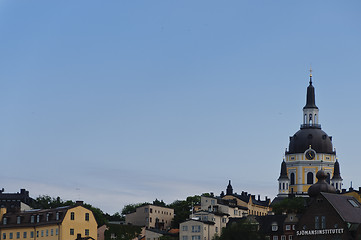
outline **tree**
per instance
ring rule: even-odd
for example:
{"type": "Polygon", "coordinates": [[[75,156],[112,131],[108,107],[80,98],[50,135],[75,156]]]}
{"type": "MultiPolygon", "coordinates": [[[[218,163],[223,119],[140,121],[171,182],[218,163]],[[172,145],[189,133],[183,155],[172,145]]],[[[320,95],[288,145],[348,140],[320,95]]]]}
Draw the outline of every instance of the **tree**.
{"type": "Polygon", "coordinates": [[[179,224],[183,222],[188,219],[191,213],[192,207],[195,205],[200,205],[201,197],[197,195],[193,196],[189,196],[184,200],[177,200],[172,203],[168,205],[168,207],[174,209],[174,217],[172,223],[172,227],[175,228],[179,228],[179,224]]]}
{"type": "Polygon", "coordinates": [[[153,201],[153,205],[157,206],[166,207],[166,205],[163,200],[160,201],[157,199],[153,201]]]}
{"type": "Polygon", "coordinates": [[[253,222],[251,222],[246,219],[243,219],[237,222],[234,222],[230,224],[225,228],[223,228],[221,236],[215,239],[219,240],[256,240],[261,239],[261,235],[258,231],[258,224],[253,222]]]}
{"type": "Polygon", "coordinates": [[[137,226],[127,225],[111,224],[108,224],[108,229],[104,232],[105,240],[131,240],[137,237],[141,232],[141,227],[137,226]]]}
{"type": "Polygon", "coordinates": [[[300,214],[304,212],[307,201],[305,198],[300,197],[297,197],[293,198],[286,198],[279,202],[272,205],[272,208],[276,215],[277,214],[281,214],[285,212],[288,213],[295,213],[300,214]]]}

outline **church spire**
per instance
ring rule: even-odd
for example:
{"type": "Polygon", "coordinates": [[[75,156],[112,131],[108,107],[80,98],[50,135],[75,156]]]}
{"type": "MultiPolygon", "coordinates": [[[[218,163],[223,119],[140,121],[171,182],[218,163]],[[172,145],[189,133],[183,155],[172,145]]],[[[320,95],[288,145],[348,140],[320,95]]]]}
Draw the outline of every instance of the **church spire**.
{"type": "Polygon", "coordinates": [[[306,105],[305,105],[304,109],[309,108],[311,108],[318,109],[318,108],[315,103],[315,90],[312,84],[312,68],[310,68],[310,78],[309,85],[307,89],[306,105]]]}
{"type": "Polygon", "coordinates": [[[282,179],[289,179],[287,173],[287,168],[286,163],[283,159],[283,161],[281,165],[281,170],[279,180],[282,179]]]}
{"type": "Polygon", "coordinates": [[[315,103],[315,89],[313,85],[312,78],[312,70],[310,67],[310,73],[309,78],[310,76],[309,86],[307,87],[306,104],[303,109],[303,124],[300,128],[321,128],[321,127],[318,123],[318,116],[319,110],[315,103]]]}
{"type": "Polygon", "coordinates": [[[229,183],[226,190],[226,195],[233,195],[233,189],[231,185],[231,180],[229,180],[229,183]]]}

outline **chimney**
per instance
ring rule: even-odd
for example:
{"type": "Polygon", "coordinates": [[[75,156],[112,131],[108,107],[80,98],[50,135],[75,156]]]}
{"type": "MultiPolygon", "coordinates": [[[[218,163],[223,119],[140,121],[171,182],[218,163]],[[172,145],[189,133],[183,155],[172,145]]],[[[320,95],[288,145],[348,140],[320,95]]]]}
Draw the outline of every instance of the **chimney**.
{"type": "Polygon", "coordinates": [[[258,201],[260,201],[260,193],[258,196],[258,201]]]}
{"type": "Polygon", "coordinates": [[[214,197],[214,193],[212,192],[210,192],[210,196],[213,197],[214,197]]]}
{"type": "Polygon", "coordinates": [[[76,201],[75,206],[82,206],[83,205],[83,201],[76,201]]]}

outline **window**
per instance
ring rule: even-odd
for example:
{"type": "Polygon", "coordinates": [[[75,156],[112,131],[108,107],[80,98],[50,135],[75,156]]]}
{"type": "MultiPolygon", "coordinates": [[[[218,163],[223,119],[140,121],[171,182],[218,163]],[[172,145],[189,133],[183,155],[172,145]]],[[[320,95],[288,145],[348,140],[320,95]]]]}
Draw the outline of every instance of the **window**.
{"type": "Polygon", "coordinates": [[[53,236],[54,232],[52,228],[51,231],[51,236],[53,236]]]}
{"type": "Polygon", "coordinates": [[[188,240],[188,236],[182,236],[182,240],[188,240]]]}
{"type": "Polygon", "coordinates": [[[148,213],[148,208],[145,208],[144,211],[146,213],[148,213]]]}
{"type": "Polygon", "coordinates": [[[49,214],[50,213],[46,214],[46,221],[49,221],[49,214]]]}
{"type": "Polygon", "coordinates": [[[49,232],[47,228],[46,231],[46,236],[49,236],[49,232]]]}
{"type": "Polygon", "coordinates": [[[37,215],[37,223],[41,222],[40,221],[40,215],[37,215]]]}
{"type": "Polygon", "coordinates": [[[352,199],[348,199],[348,202],[354,207],[360,208],[359,207],[359,205],[352,199]]]}
{"type": "Polygon", "coordinates": [[[326,178],[327,183],[331,184],[330,183],[330,173],[327,173],[327,180],[326,178]]]}
{"type": "Polygon", "coordinates": [[[58,228],[56,228],[56,235],[58,235],[59,231],[58,233],[58,228]]]}
{"type": "Polygon", "coordinates": [[[89,213],[85,213],[85,220],[88,221],[89,221],[89,213]]]}
{"type": "Polygon", "coordinates": [[[293,236],[291,235],[289,235],[289,240],[293,240],[293,236]]]}
{"type": "Polygon", "coordinates": [[[85,229],[85,236],[89,236],[89,229],[85,229]]]}
{"type": "Polygon", "coordinates": [[[150,213],[154,212],[153,211],[152,207],[151,209],[150,207],[150,213]]]}
{"type": "Polygon", "coordinates": [[[17,224],[20,224],[21,222],[21,216],[17,216],[17,224]]]}
{"type": "Polygon", "coordinates": [[[218,233],[218,227],[216,227],[215,230],[216,233],[218,233]]]}
{"type": "Polygon", "coordinates": [[[6,233],[3,233],[2,239],[6,239],[6,233]]]}
{"type": "Polygon", "coordinates": [[[20,237],[20,232],[17,232],[16,234],[16,238],[19,239],[20,237]]]}
{"type": "Polygon", "coordinates": [[[150,217],[150,224],[152,221],[152,217],[150,217]]]}
{"type": "Polygon", "coordinates": [[[290,225],[286,225],[286,230],[291,230],[291,226],[290,225]]]}
{"type": "Polygon", "coordinates": [[[193,235],[192,238],[192,240],[200,240],[201,238],[201,236],[197,235],[193,235]]]}
{"type": "Polygon", "coordinates": [[[188,231],[188,226],[182,226],[182,231],[188,231]]]}
{"type": "Polygon", "coordinates": [[[71,212],[70,220],[75,220],[75,213],[73,212],[71,212]]]}
{"type": "Polygon", "coordinates": [[[9,233],[9,239],[13,239],[13,233],[11,233],[13,232],[9,233]]]}
{"type": "Polygon", "coordinates": [[[31,216],[31,223],[34,223],[35,219],[35,216],[31,216]]]}
{"type": "Polygon", "coordinates": [[[41,237],[44,237],[44,230],[41,230],[41,237]]]}
{"type": "Polygon", "coordinates": [[[36,231],[36,236],[38,239],[39,235],[39,231],[36,231]]]}
{"type": "Polygon", "coordinates": [[[278,229],[278,225],[274,224],[272,224],[272,231],[277,231],[278,229]]]}
{"type": "Polygon", "coordinates": [[[278,236],[273,236],[273,240],[278,240],[278,236]]]}
{"type": "Polygon", "coordinates": [[[313,184],[313,177],[314,179],[313,174],[312,172],[308,172],[307,175],[307,184],[313,184]]]}
{"type": "Polygon", "coordinates": [[[70,229],[70,235],[74,235],[74,229],[70,229]]]}
{"type": "Polygon", "coordinates": [[[6,225],[7,223],[7,218],[5,218],[7,217],[3,218],[3,225],[6,225]]]}
{"type": "Polygon", "coordinates": [[[57,212],[56,215],[56,220],[59,220],[59,212],[57,212]]]}
{"type": "Polygon", "coordinates": [[[290,185],[294,185],[295,183],[295,175],[296,174],[292,173],[290,175],[290,185]]]}
{"type": "Polygon", "coordinates": [[[23,238],[27,238],[27,232],[23,232],[23,238]]]}
{"type": "Polygon", "coordinates": [[[34,231],[31,231],[30,234],[30,238],[34,238],[34,231]]]}
{"type": "Polygon", "coordinates": [[[192,226],[192,232],[200,232],[201,226],[199,225],[194,225],[196,226],[192,226]]]}
{"type": "Polygon", "coordinates": [[[317,216],[315,216],[315,229],[319,229],[319,217],[317,216]]]}
{"type": "Polygon", "coordinates": [[[292,230],[295,230],[295,225],[292,225],[292,230]]]}
{"type": "Polygon", "coordinates": [[[282,235],[281,238],[281,240],[286,240],[286,236],[284,235],[282,235]]]}
{"type": "Polygon", "coordinates": [[[322,216],[321,219],[321,228],[324,229],[326,228],[326,220],[325,216],[322,216]]]}

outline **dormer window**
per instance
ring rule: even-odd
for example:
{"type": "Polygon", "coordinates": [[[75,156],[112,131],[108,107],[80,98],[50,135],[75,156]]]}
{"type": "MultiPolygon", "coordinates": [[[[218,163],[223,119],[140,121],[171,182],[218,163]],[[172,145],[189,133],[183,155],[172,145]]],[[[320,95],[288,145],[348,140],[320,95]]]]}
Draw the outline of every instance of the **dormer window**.
{"type": "Polygon", "coordinates": [[[40,221],[40,215],[37,215],[37,223],[41,222],[40,221]]]}
{"type": "Polygon", "coordinates": [[[17,224],[20,224],[21,222],[21,216],[17,216],[17,224]]]}
{"type": "Polygon", "coordinates": [[[360,206],[352,199],[348,199],[348,202],[354,207],[359,208],[360,206]]]}
{"type": "Polygon", "coordinates": [[[31,217],[31,223],[34,223],[35,219],[35,216],[33,214],[31,217]]]}
{"type": "Polygon", "coordinates": [[[272,226],[272,231],[277,231],[278,229],[278,225],[275,223],[273,223],[272,226]]]}
{"type": "Polygon", "coordinates": [[[46,216],[46,221],[49,221],[49,215],[51,214],[47,213],[46,216]]]}
{"type": "Polygon", "coordinates": [[[57,212],[56,215],[56,220],[59,220],[59,212],[57,212]]]}
{"type": "Polygon", "coordinates": [[[7,223],[7,218],[5,218],[7,217],[3,218],[3,225],[6,225],[7,223]]]}

